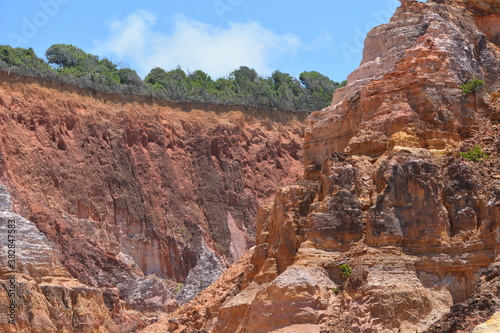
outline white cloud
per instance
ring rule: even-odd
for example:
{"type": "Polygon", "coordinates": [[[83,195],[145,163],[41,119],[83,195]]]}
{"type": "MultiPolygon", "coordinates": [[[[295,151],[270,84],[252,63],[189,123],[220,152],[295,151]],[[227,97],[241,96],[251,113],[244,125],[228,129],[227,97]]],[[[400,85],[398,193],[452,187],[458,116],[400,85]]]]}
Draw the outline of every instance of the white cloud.
{"type": "Polygon", "coordinates": [[[176,16],[172,18],[173,25],[171,31],[167,32],[155,30],[156,16],[147,11],[141,10],[133,13],[121,20],[117,19],[110,23],[110,34],[106,40],[97,41],[95,53],[128,63],[142,75],[147,74],[152,68],[157,66],[169,70],[179,66],[186,70],[192,71],[200,69],[206,72],[214,78],[224,76],[243,65],[253,68],[261,75],[269,75],[272,71],[271,62],[283,56],[292,55],[301,48],[301,40],[295,35],[290,33],[286,34],[278,34],[263,27],[258,22],[242,23],[230,23],[228,28],[219,28],[181,16],[176,16]]]}
{"type": "Polygon", "coordinates": [[[304,50],[309,51],[316,51],[331,48],[334,44],[334,38],[332,34],[328,32],[324,31],[323,31],[309,44],[304,46],[304,50]]]}

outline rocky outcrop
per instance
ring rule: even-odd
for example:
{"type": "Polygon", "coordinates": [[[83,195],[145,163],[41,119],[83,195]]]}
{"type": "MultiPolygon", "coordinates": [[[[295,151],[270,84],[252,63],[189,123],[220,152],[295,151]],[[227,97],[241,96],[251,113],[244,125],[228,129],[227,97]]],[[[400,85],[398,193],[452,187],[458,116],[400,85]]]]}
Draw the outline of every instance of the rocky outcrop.
{"type": "Polygon", "coordinates": [[[489,39],[493,43],[500,47],[500,29],[498,22],[500,19],[500,2],[493,0],[454,0],[460,5],[468,9],[472,13],[478,27],[489,39]]]}
{"type": "MultiPolygon", "coordinates": [[[[229,288],[240,290],[235,296],[224,295],[219,308],[204,317],[194,319],[197,327],[203,327],[207,320],[214,322],[212,332],[268,332],[294,325],[308,324],[322,327],[322,332],[356,332],[370,329],[375,332],[407,332],[422,331],[447,312],[449,308],[469,299],[482,270],[495,260],[500,204],[492,193],[496,193],[493,175],[500,173],[498,152],[493,153],[485,169],[491,171],[484,177],[474,171],[475,165],[454,156],[432,156],[425,150],[399,152],[379,158],[373,165],[370,157],[337,155],[325,161],[320,181],[298,183],[281,189],[276,196],[274,204],[259,216],[258,225],[262,229],[250,260],[253,270],[241,271],[242,278],[229,288]],[[344,263],[352,268],[351,277],[343,277],[340,267],[344,263]],[[467,204],[475,199],[487,203],[475,207],[467,204]],[[471,184],[483,184],[482,188],[470,189],[471,184]],[[458,184],[456,170],[461,170],[458,184]]],[[[196,299],[188,308],[200,311],[208,306],[196,299]]],[[[492,302],[489,311],[495,311],[500,304],[492,302]]],[[[182,312],[174,314],[178,319],[185,318],[182,312]]],[[[218,289],[211,297],[221,297],[218,289]]],[[[145,332],[156,332],[154,325],[145,332]]]]}
{"type": "MultiPolygon", "coordinates": [[[[348,85],[334,93],[332,107],[311,114],[306,130],[304,152],[305,175],[302,180],[280,188],[276,193],[273,204],[260,207],[256,225],[256,244],[244,258],[226,271],[221,278],[193,300],[158,323],[147,327],[143,332],[162,332],[168,320],[178,323],[170,332],[425,332],[460,332],[481,331],[495,326],[500,306],[498,299],[497,270],[500,212],[499,187],[500,181],[500,133],[498,101],[500,52],[478,26],[476,9],[488,1],[466,1],[461,5],[454,1],[402,1],[390,23],[375,28],[367,36],[362,66],[349,76],[348,85]],[[474,77],[485,81],[486,89],[464,94],[459,86],[474,77]],[[465,158],[458,153],[469,151],[478,145],[487,156],[465,158]]],[[[480,14],[488,16],[492,12],[490,7],[480,14]]]]}
{"type": "Polygon", "coordinates": [[[0,264],[2,268],[0,272],[0,303],[3,309],[10,309],[1,316],[0,327],[3,332],[119,332],[120,327],[113,321],[114,309],[109,309],[105,301],[106,295],[113,291],[89,287],[72,278],[68,271],[58,260],[52,244],[37,228],[34,223],[12,212],[12,203],[10,195],[6,187],[0,184],[0,234],[5,235],[11,235],[9,243],[4,236],[5,241],[1,244],[0,249],[3,254],[0,258],[0,264]],[[9,323],[12,319],[16,325],[9,323]]]}
{"type": "MultiPolygon", "coordinates": [[[[303,119],[306,114],[258,109],[239,110],[233,106],[192,105],[188,103],[169,103],[138,96],[108,95],[37,79],[0,72],[0,129],[2,133],[0,144],[0,180],[11,192],[15,213],[30,223],[26,235],[38,235],[48,242],[45,248],[36,253],[41,256],[49,255],[56,259],[66,278],[88,289],[85,303],[106,304],[109,318],[123,332],[135,331],[178,306],[178,301],[186,302],[216,279],[233,262],[240,258],[254,242],[255,231],[254,224],[258,204],[268,203],[277,187],[295,180],[302,172],[302,152],[303,119]]],[[[49,259],[34,257],[23,277],[33,280],[36,273],[51,280],[58,276],[57,270],[48,264],[49,259]]],[[[63,288],[52,292],[58,295],[54,301],[40,291],[45,287],[34,284],[31,290],[41,302],[63,304],[72,292],[63,288]]],[[[48,320],[54,323],[58,307],[52,312],[43,310],[48,320]]],[[[106,331],[103,318],[99,329],[106,331]]]]}
{"type": "Polygon", "coordinates": [[[498,47],[488,41],[487,37],[477,28],[473,16],[463,8],[452,4],[445,5],[432,2],[427,4],[414,1],[404,1],[389,23],[375,28],[367,35],[361,66],[348,77],[349,86],[335,91],[332,106],[312,114],[305,138],[305,165],[308,171],[321,164],[324,156],[337,152],[378,156],[387,150],[399,146],[432,149],[446,149],[455,148],[478,128],[477,114],[489,109],[488,98],[483,95],[463,94],[460,85],[475,77],[484,80],[490,92],[498,91],[500,72],[498,47]]]}
{"type": "Polygon", "coordinates": [[[461,303],[456,304],[439,320],[424,332],[429,333],[457,331],[479,333],[477,332],[489,333],[498,332],[498,313],[500,306],[498,290],[500,281],[498,278],[499,270],[498,263],[496,262],[484,271],[478,282],[477,286],[469,299],[461,303]]]}

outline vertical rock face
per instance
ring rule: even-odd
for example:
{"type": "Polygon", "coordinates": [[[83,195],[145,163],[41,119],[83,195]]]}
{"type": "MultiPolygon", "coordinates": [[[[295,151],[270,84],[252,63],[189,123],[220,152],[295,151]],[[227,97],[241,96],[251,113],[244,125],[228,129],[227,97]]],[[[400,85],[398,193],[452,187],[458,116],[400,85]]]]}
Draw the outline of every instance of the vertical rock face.
{"type": "Polygon", "coordinates": [[[468,9],[472,13],[478,27],[489,39],[490,41],[494,43],[498,46],[500,45],[500,28],[498,24],[498,20],[500,19],[500,5],[498,1],[492,0],[455,0],[458,4],[468,9]]]}
{"type": "Polygon", "coordinates": [[[472,15],[463,8],[450,3],[445,5],[433,2],[427,4],[411,1],[404,1],[389,23],[375,28],[367,35],[361,66],[348,77],[349,86],[335,92],[332,106],[312,114],[305,138],[305,164],[307,169],[322,162],[324,156],[336,152],[377,156],[396,146],[442,149],[455,147],[478,127],[477,114],[488,108],[484,97],[463,94],[460,87],[465,82],[475,77],[484,80],[490,91],[498,90],[500,73],[498,49],[477,26],[472,15]]]}
{"type": "MultiPolygon", "coordinates": [[[[273,205],[260,207],[256,225],[256,245],[237,263],[226,271],[221,278],[193,300],[169,316],[180,324],[171,332],[425,332],[479,332],[497,326],[500,307],[498,263],[500,226],[500,128],[499,122],[500,55],[494,34],[480,23],[482,19],[498,12],[497,1],[404,1],[389,23],[373,29],[367,36],[362,66],[349,76],[348,85],[333,95],[332,107],[311,114],[306,130],[304,152],[304,179],[277,190],[273,205]],[[462,93],[461,85],[474,77],[485,81],[485,88],[469,94],[462,93]],[[464,158],[458,153],[471,150],[476,144],[484,150],[488,158],[464,158]]],[[[165,321],[146,328],[143,332],[162,332],[165,321]]]]}
{"type": "MultiPolygon", "coordinates": [[[[45,246],[27,256],[23,262],[26,278],[57,275],[56,266],[94,293],[101,292],[100,296],[87,293],[81,298],[87,305],[97,299],[110,308],[108,315],[121,332],[133,331],[150,323],[152,319],[172,310],[181,302],[186,302],[216,279],[233,262],[239,259],[254,242],[255,233],[254,222],[258,205],[269,201],[278,187],[295,180],[303,172],[302,159],[303,114],[259,109],[238,111],[236,107],[163,103],[135,96],[98,94],[35,79],[0,73],[0,126],[2,133],[0,144],[0,179],[11,192],[15,213],[24,218],[24,235],[35,238],[26,242],[45,246]],[[52,266],[52,258],[57,258],[58,265],[52,266]],[[47,241],[38,241],[38,235],[47,241]]],[[[64,289],[52,291],[58,295],[54,300],[45,299],[39,286],[33,285],[42,302],[67,302],[58,298],[71,292],[64,289]]],[[[54,321],[55,310],[46,317],[54,321]]],[[[0,207],[10,207],[6,200],[0,207]]]]}
{"type": "Polygon", "coordinates": [[[34,223],[12,212],[12,203],[9,191],[4,185],[0,185],[0,232],[5,240],[0,246],[1,253],[0,262],[1,269],[0,274],[0,303],[3,309],[8,309],[13,304],[16,325],[11,325],[8,321],[13,319],[8,311],[2,311],[0,318],[0,329],[4,332],[111,332],[119,332],[119,328],[112,319],[114,311],[106,306],[104,298],[105,291],[83,285],[71,276],[67,270],[59,261],[51,243],[38,229],[34,223]],[[7,243],[7,235],[11,235],[11,241],[7,243]]]}
{"type": "Polygon", "coordinates": [[[375,182],[383,186],[373,209],[373,216],[367,226],[368,243],[375,245],[392,245],[416,248],[437,245],[448,235],[450,224],[448,220],[448,213],[443,205],[441,197],[443,181],[440,176],[439,167],[427,159],[418,159],[411,155],[399,154],[383,162],[377,173],[382,179],[375,178],[375,182]]]}

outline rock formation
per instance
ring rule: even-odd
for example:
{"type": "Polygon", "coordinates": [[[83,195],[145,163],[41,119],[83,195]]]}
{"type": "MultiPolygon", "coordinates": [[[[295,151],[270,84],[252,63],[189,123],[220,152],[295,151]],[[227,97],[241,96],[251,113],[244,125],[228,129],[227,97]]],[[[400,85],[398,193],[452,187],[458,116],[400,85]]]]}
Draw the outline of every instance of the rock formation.
{"type": "Polygon", "coordinates": [[[147,327],[146,332],[215,332],[219,333],[248,332],[412,332],[489,332],[497,326],[500,307],[498,263],[500,208],[500,52],[495,20],[499,7],[498,1],[437,1],[403,1],[389,23],[374,28],[367,36],[362,64],[348,77],[348,86],[335,92],[331,107],[313,113],[309,118],[305,136],[304,157],[305,174],[302,180],[278,189],[272,204],[261,206],[256,222],[256,245],[205,291],[158,323],[147,327]],[[465,94],[460,86],[474,78],[484,80],[485,88],[465,94]],[[467,152],[479,145],[486,155],[479,158],[461,156],[458,152],[467,152]]]}
{"type": "MultiPolygon", "coordinates": [[[[20,286],[22,293],[37,303],[29,303],[19,300],[19,318],[23,318],[24,332],[55,332],[64,329],[70,332],[136,331],[190,299],[217,278],[233,262],[240,258],[254,244],[257,207],[271,200],[276,188],[293,181],[302,174],[302,143],[304,114],[235,107],[168,103],[138,96],[103,94],[33,78],[11,75],[1,72],[0,77],[0,181],[9,191],[14,205],[8,212],[15,215],[28,240],[19,242],[20,286]],[[79,308],[87,326],[79,327],[79,308]],[[99,311],[99,320],[95,315],[87,311],[99,311]]],[[[6,281],[0,301],[3,307],[9,300],[5,296],[6,281]]],[[[0,325],[7,331],[3,317],[0,325]]]]}
{"type": "Polygon", "coordinates": [[[460,88],[463,83],[475,77],[483,80],[492,92],[497,85],[500,69],[498,65],[498,50],[476,26],[472,15],[461,7],[434,3],[427,4],[410,1],[404,1],[389,23],[374,28],[366,38],[362,64],[348,78],[349,86],[336,91],[331,107],[315,113],[311,116],[305,139],[305,164],[309,169],[322,162],[323,156],[336,152],[377,156],[396,146],[419,147],[430,149],[443,149],[455,147],[477,129],[476,113],[485,109],[484,100],[473,95],[464,95],[460,88]]]}
{"type": "Polygon", "coordinates": [[[11,325],[7,322],[11,319],[3,310],[0,326],[1,332],[97,332],[101,331],[114,332],[119,332],[119,328],[112,319],[112,313],[105,304],[106,296],[112,294],[113,290],[104,290],[87,286],[72,278],[68,271],[58,260],[53,245],[38,229],[34,223],[12,212],[12,203],[9,191],[5,186],[0,185],[0,232],[4,235],[8,235],[8,221],[14,221],[15,239],[12,243],[4,242],[1,246],[2,253],[7,254],[9,249],[14,250],[13,267],[9,267],[6,255],[2,255],[0,262],[2,268],[1,273],[0,303],[3,309],[8,309],[13,299],[14,305],[16,326],[11,325]],[[12,289],[16,296],[8,296],[12,289]],[[14,248],[9,248],[7,244],[15,244],[14,248]]]}

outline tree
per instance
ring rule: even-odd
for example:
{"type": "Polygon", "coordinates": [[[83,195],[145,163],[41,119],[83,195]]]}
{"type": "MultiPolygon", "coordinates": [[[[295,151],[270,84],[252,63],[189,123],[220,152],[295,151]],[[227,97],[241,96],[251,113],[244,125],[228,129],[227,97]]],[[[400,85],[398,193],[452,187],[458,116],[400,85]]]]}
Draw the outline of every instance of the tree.
{"type": "Polygon", "coordinates": [[[135,85],[140,86],[144,83],[143,82],[139,76],[136,71],[129,68],[122,68],[118,70],[118,77],[119,75],[120,84],[125,85],[135,85]]]}
{"type": "Polygon", "coordinates": [[[240,66],[239,69],[238,69],[234,71],[230,74],[230,78],[234,79],[238,85],[243,86],[250,84],[256,81],[258,77],[258,75],[256,71],[246,66],[240,66]]]}
{"type": "Polygon", "coordinates": [[[310,110],[317,110],[323,108],[328,105],[331,101],[333,93],[337,88],[341,87],[341,84],[333,81],[326,76],[315,71],[305,71],[300,74],[299,79],[300,81],[306,89],[306,94],[302,100],[303,108],[310,110]]]}
{"type": "Polygon", "coordinates": [[[213,99],[215,103],[228,104],[237,104],[238,99],[236,89],[235,81],[227,78],[219,78],[213,83],[214,93],[214,97],[213,99]]]}
{"type": "Polygon", "coordinates": [[[289,74],[281,72],[277,70],[272,73],[272,78],[274,85],[274,89],[276,93],[277,100],[275,102],[277,107],[288,109],[300,109],[299,103],[301,98],[303,97],[304,88],[303,88],[298,80],[294,78],[289,74]]]}
{"type": "Polygon", "coordinates": [[[197,70],[187,76],[192,81],[207,83],[213,82],[210,76],[206,73],[201,70],[197,70]]]}
{"type": "Polygon", "coordinates": [[[38,74],[50,72],[52,71],[49,65],[42,59],[37,56],[32,48],[27,49],[19,48],[13,48],[10,46],[4,45],[0,45],[0,61],[4,62],[8,67],[16,67],[23,70],[27,74],[38,74]]]}
{"type": "MultiPolygon", "coordinates": [[[[96,83],[109,87],[117,85],[127,85],[131,84],[130,80],[134,81],[133,74],[130,69],[119,72],[118,65],[106,58],[100,59],[98,56],[87,53],[81,49],[69,44],[54,44],[45,52],[49,63],[53,65],[60,74],[67,77],[85,77],[96,83]]],[[[137,83],[137,77],[134,82],[137,83]]]]}
{"type": "Polygon", "coordinates": [[[187,81],[186,83],[187,76],[185,72],[180,68],[175,69],[167,72],[163,69],[159,67],[155,67],[148,74],[145,79],[145,82],[153,88],[154,90],[159,91],[164,93],[165,97],[174,100],[186,100],[188,97],[187,81]]]}
{"type": "Polygon", "coordinates": [[[212,79],[208,74],[200,70],[196,70],[188,75],[186,79],[186,83],[188,90],[188,96],[190,100],[209,102],[213,100],[216,94],[212,79]]]}
{"type": "Polygon", "coordinates": [[[315,71],[305,71],[300,74],[299,79],[304,86],[310,91],[322,89],[324,91],[332,92],[340,85],[333,81],[326,76],[319,73],[315,71]]]}
{"type": "Polygon", "coordinates": [[[75,68],[79,70],[83,73],[91,71],[98,66],[99,62],[99,57],[89,54],[78,48],[72,45],[68,44],[53,44],[46,52],[46,56],[48,63],[56,66],[56,68],[75,68]]]}
{"type": "Polygon", "coordinates": [[[159,67],[155,67],[147,74],[144,81],[153,87],[159,87],[164,88],[164,84],[167,78],[167,72],[163,69],[159,67]]]}

